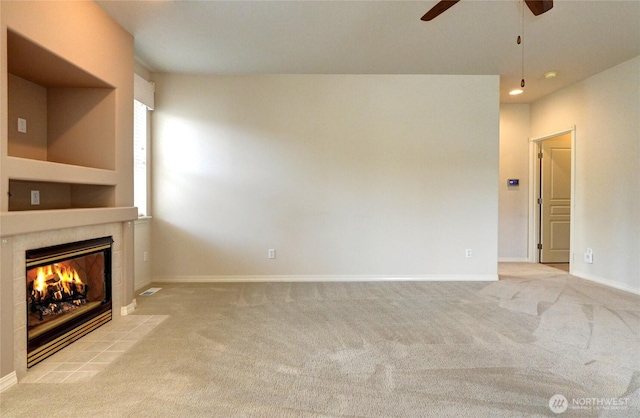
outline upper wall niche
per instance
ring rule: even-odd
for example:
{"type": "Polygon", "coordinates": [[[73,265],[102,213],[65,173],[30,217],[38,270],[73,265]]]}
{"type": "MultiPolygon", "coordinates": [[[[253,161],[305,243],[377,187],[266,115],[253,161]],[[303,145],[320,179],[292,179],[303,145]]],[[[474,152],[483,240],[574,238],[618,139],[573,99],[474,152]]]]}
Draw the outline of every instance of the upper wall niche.
{"type": "Polygon", "coordinates": [[[8,155],[11,156],[115,171],[116,115],[116,94],[113,86],[16,32],[7,30],[8,99],[8,155]],[[26,121],[26,132],[19,129],[18,118],[26,121]]]}
{"type": "Polygon", "coordinates": [[[103,88],[112,89],[112,86],[73,64],[17,33],[8,29],[7,38],[8,72],[44,87],[96,88],[103,88]]]}

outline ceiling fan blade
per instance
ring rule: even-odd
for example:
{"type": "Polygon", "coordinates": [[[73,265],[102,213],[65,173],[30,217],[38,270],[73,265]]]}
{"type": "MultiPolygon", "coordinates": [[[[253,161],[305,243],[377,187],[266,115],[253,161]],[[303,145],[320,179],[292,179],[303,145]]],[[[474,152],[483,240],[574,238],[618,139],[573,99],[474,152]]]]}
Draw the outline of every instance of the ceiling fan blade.
{"type": "Polygon", "coordinates": [[[460,0],[442,0],[429,10],[421,19],[423,21],[430,21],[451,7],[460,0]]]}
{"type": "Polygon", "coordinates": [[[535,16],[537,16],[546,12],[553,8],[553,0],[524,0],[528,7],[535,16]]]}

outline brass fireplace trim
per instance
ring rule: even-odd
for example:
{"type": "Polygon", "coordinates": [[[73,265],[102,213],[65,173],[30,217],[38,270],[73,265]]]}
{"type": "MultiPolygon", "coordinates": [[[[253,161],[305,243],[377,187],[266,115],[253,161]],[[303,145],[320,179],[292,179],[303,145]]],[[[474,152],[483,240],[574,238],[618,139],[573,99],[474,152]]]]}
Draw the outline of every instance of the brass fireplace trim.
{"type": "Polygon", "coordinates": [[[78,256],[103,250],[108,249],[112,246],[110,245],[103,245],[89,248],[82,250],[75,250],[63,253],[60,253],[54,256],[46,258],[40,258],[31,260],[26,262],[26,266],[27,268],[47,263],[52,263],[56,261],[62,260],[69,257],[69,255],[78,256]]]}
{"type": "Polygon", "coordinates": [[[67,313],[62,317],[40,325],[33,329],[28,331],[28,340],[31,340],[57,327],[57,326],[65,323],[72,319],[77,317],[101,305],[101,302],[97,301],[89,302],[86,304],[71,312],[67,313]]]}
{"type": "Polygon", "coordinates": [[[110,309],[91,319],[79,326],[51,341],[27,353],[27,367],[29,368],[43,360],[58,351],[84,336],[95,329],[108,322],[112,319],[112,310],[110,309]]]}

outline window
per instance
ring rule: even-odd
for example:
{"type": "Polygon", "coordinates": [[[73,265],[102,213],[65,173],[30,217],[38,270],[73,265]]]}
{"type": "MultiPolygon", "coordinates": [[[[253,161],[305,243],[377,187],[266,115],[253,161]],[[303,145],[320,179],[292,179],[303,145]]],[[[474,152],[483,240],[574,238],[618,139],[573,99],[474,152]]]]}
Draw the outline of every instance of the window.
{"type": "Polygon", "coordinates": [[[154,100],[155,84],[146,80],[137,74],[134,74],[134,156],[134,204],[138,209],[140,217],[150,216],[149,204],[148,202],[149,192],[148,183],[150,178],[149,173],[148,157],[149,143],[149,126],[148,119],[149,111],[154,109],[155,104],[154,100]]]}
{"type": "Polygon", "coordinates": [[[147,185],[148,181],[147,159],[148,151],[148,109],[146,105],[134,99],[134,187],[134,204],[138,209],[139,217],[149,216],[148,205],[148,189],[147,185]]]}

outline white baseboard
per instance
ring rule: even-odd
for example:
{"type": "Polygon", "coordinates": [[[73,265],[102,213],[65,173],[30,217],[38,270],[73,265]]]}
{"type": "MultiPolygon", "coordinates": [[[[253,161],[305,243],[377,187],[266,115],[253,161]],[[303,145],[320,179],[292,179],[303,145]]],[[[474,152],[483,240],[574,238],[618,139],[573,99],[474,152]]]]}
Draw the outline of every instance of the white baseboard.
{"type": "Polygon", "coordinates": [[[135,298],[134,298],[132,302],[129,305],[121,307],[121,316],[126,316],[134,312],[136,307],[137,307],[137,302],[135,298]]]}
{"type": "Polygon", "coordinates": [[[241,282],[373,282],[377,281],[381,282],[388,281],[498,281],[498,274],[481,274],[475,275],[471,274],[455,275],[448,275],[407,276],[325,276],[321,275],[315,276],[311,275],[305,276],[283,275],[225,276],[157,276],[152,279],[153,283],[218,283],[241,282]]]}
{"type": "Polygon", "coordinates": [[[577,277],[600,284],[620,290],[632,293],[640,296],[640,288],[633,288],[623,284],[607,279],[585,273],[580,271],[572,270],[570,274],[577,277]]]}
{"type": "Polygon", "coordinates": [[[498,260],[498,262],[529,262],[529,259],[526,257],[499,257],[498,260]]]}
{"type": "Polygon", "coordinates": [[[17,384],[18,382],[17,376],[15,370],[7,375],[0,378],[0,393],[1,393],[13,386],[17,384]]]}

